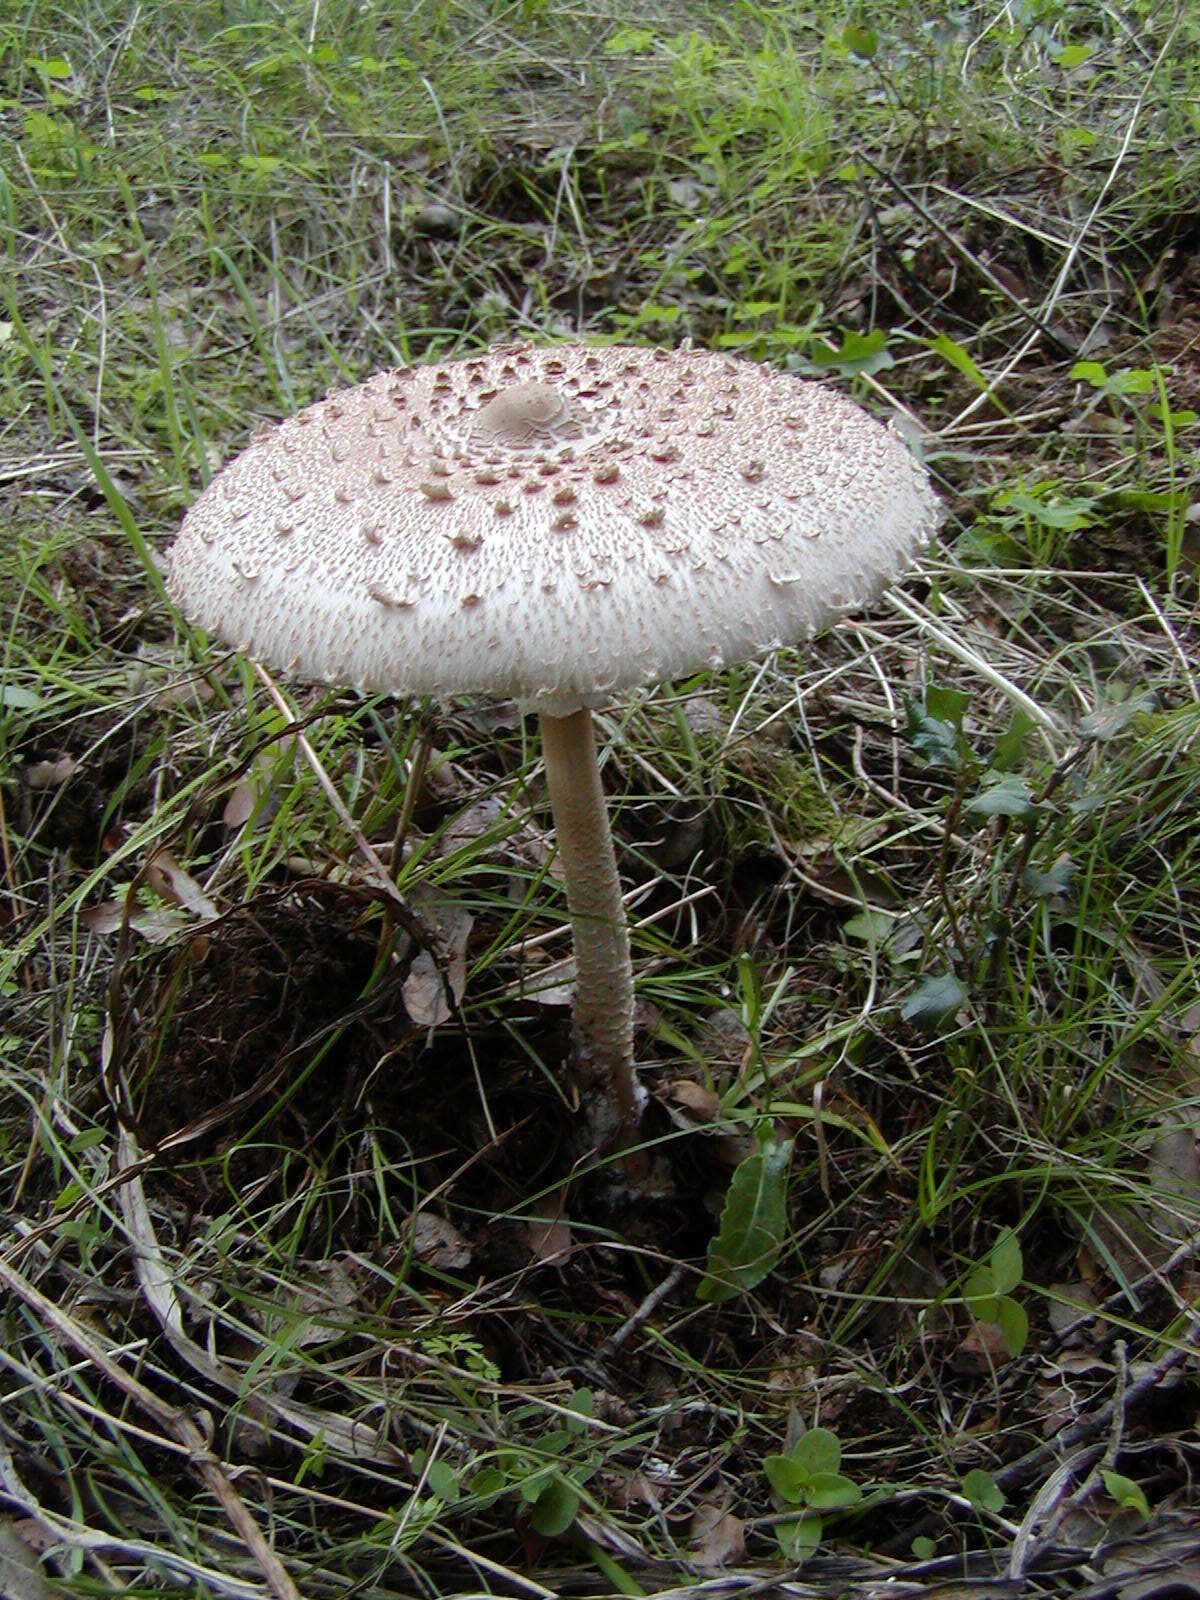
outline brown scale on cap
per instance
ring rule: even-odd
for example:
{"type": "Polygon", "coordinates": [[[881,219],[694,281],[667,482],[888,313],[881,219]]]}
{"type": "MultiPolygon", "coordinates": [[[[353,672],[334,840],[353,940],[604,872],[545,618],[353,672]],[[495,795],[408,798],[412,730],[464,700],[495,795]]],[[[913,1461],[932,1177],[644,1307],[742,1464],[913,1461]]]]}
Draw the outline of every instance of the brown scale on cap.
{"type": "Polygon", "coordinates": [[[939,510],[922,471],[898,439],[843,396],[765,367],[702,352],[568,346],[546,349],[510,346],[441,366],[406,367],[320,403],[264,434],[197,499],[172,553],[171,589],[185,611],[213,632],[268,659],[295,658],[300,675],[402,693],[494,692],[542,709],[567,710],[645,681],[647,638],[662,677],[695,671],[716,654],[733,661],[809,635],[847,605],[862,604],[900,573],[935,529],[939,510]]]}

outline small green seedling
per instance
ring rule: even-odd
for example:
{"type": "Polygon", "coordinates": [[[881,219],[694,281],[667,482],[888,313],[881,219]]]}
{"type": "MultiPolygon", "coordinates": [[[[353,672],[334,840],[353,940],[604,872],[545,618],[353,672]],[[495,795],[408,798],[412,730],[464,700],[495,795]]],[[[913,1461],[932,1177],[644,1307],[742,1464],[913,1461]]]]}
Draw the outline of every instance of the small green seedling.
{"type": "MultiPolygon", "coordinates": [[[[586,1419],[592,1415],[594,1401],[591,1391],[580,1388],[568,1400],[567,1415],[536,1438],[528,1448],[503,1448],[471,1474],[465,1488],[483,1505],[515,1492],[522,1504],[530,1526],[543,1537],[554,1538],[566,1533],[574,1522],[581,1504],[583,1486],[599,1467],[599,1457],[589,1446],[586,1419]]],[[[430,1478],[430,1487],[439,1492],[430,1478]]]]}
{"type": "Polygon", "coordinates": [[[1118,1510],[1134,1510],[1144,1519],[1149,1519],[1151,1513],[1147,1498],[1141,1486],[1133,1480],[1108,1468],[1102,1468],[1101,1475],[1108,1493],[1116,1503],[1118,1510]]]}
{"type": "Polygon", "coordinates": [[[1027,1342],[1029,1327],[1027,1313],[1011,1293],[1021,1285],[1023,1277],[1023,1258],[1018,1238],[1007,1229],[995,1243],[985,1262],[972,1268],[963,1284],[963,1298],[971,1314],[979,1321],[997,1325],[1003,1337],[1006,1350],[1014,1357],[1020,1354],[1027,1342]]]}
{"type": "Polygon", "coordinates": [[[827,1428],[815,1427],[803,1433],[785,1453],[768,1456],[764,1461],[764,1470],[778,1505],[801,1508],[799,1515],[784,1516],[775,1525],[776,1536],[785,1557],[799,1561],[818,1546],[823,1534],[823,1513],[848,1509],[858,1504],[862,1497],[860,1486],[840,1472],[841,1444],[835,1433],[827,1428]]]}
{"type": "Polygon", "coordinates": [[[986,1511],[997,1514],[1001,1511],[1006,1503],[1006,1497],[990,1473],[981,1468],[973,1468],[965,1474],[962,1481],[962,1491],[975,1511],[986,1511]]]}

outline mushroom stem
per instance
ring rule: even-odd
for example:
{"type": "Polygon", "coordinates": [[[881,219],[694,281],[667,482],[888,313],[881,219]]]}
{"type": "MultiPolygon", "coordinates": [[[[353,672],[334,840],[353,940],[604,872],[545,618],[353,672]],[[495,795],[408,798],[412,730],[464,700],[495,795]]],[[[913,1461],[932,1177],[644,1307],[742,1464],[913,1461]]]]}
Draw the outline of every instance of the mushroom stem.
{"type": "Polygon", "coordinates": [[[598,1142],[603,1146],[615,1144],[632,1131],[637,1121],[637,1098],[633,1069],[633,987],[629,938],[604,794],[601,784],[591,712],[584,708],[565,716],[539,715],[550,802],[564,871],[567,900],[573,934],[577,974],[573,1008],[573,1052],[598,1142]]]}

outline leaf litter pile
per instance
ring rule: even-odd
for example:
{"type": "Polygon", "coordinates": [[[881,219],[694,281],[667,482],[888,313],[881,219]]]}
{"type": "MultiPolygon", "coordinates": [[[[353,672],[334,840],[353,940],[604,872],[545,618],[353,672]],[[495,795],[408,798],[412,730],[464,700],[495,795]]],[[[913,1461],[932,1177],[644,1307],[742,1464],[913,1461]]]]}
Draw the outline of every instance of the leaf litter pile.
{"type": "MultiPolygon", "coordinates": [[[[704,37],[659,19],[643,33],[606,20],[607,61],[629,104],[606,133],[600,96],[565,168],[558,126],[510,131],[504,149],[414,150],[405,228],[377,241],[393,300],[344,372],[269,286],[276,270],[305,304],[321,275],[260,183],[284,168],[235,168],[222,227],[274,229],[276,261],[222,246],[201,274],[180,244],[212,177],[137,189],[153,228],[123,242],[153,268],[156,337],[139,346],[136,309],[110,331],[118,427],[43,357],[66,338],[34,211],[70,213],[73,167],[45,124],[30,120],[8,200],[11,252],[45,302],[37,320],[12,304],[14,543],[6,554],[2,850],[0,1592],[265,1594],[921,1593],[947,1584],[1133,1599],[1200,1582],[1193,1505],[1197,1353],[1200,701],[1191,483],[1197,379],[1192,243],[1177,212],[1136,175],[1171,139],[1167,33],[1090,39],[1119,104],[1126,70],[1145,111],[1126,144],[1093,108],[1103,158],[990,174],[967,144],[919,154],[865,121],[856,173],[762,171],[844,238],[785,274],[699,135],[656,159],[638,135],[658,70],[711,121],[704,37]],[[146,539],[165,546],[199,474],[189,429],[237,449],[252,410],[277,416],[336,378],[486,340],[494,296],[526,332],[708,342],[828,378],[881,410],[885,391],[927,425],[919,443],[953,515],[942,544],[901,592],[799,654],[661,689],[598,719],[633,934],[639,1071],[650,1097],[637,1158],[599,1157],[582,1142],[568,1075],[570,939],[534,732],[507,706],[416,707],[264,682],[235,659],[191,650],[158,594],[146,539]],[[244,321],[221,403],[200,397],[208,326],[202,277],[244,321]],[[513,300],[538,231],[545,306],[513,300]],[[474,235],[492,217],[503,246],[487,270],[474,235]],[[558,244],[564,192],[586,237],[558,244]]],[[[965,73],[1076,60],[1070,26],[1044,37],[941,41],[965,73]]],[[[924,34],[847,29],[838,72],[895,83],[924,34]]],[[[347,39],[334,59],[281,54],[274,93],[304,96],[324,71],[335,102],[347,39]]],[[[723,90],[722,115],[751,119],[770,101],[770,29],[752,105],[723,90]]],[[[44,40],[26,95],[73,92],[44,40]]],[[[297,171],[332,204],[341,153],[297,171]]],[[[358,177],[378,202],[384,161],[374,149],[358,177]]],[[[347,288],[335,287],[327,326],[352,322],[347,288]]]]}

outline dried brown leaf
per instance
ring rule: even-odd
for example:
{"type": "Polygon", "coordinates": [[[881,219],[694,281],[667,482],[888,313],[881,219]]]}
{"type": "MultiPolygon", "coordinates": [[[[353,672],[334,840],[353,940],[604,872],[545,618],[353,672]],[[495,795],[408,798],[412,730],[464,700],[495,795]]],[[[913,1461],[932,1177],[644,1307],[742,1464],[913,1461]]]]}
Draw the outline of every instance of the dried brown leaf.
{"type": "Polygon", "coordinates": [[[219,915],[216,905],[204,892],[195,879],[182,868],[169,851],[164,848],[157,851],[151,859],[146,872],[146,880],[150,887],[165,898],[173,901],[203,921],[215,920],[219,915]]]}
{"type": "Polygon", "coordinates": [[[432,1027],[447,1021],[453,1013],[446,991],[447,981],[456,1004],[462,1000],[466,982],[466,948],[474,919],[458,905],[438,900],[425,892],[412,896],[412,907],[437,937],[445,962],[445,982],[432,953],[426,949],[419,951],[402,986],[402,996],[410,1018],[419,1026],[432,1027]]]}
{"type": "Polygon", "coordinates": [[[25,770],[24,776],[27,786],[32,790],[40,790],[59,787],[71,777],[76,769],[77,761],[68,754],[62,754],[52,761],[44,760],[32,763],[25,770]]]}
{"type": "Polygon", "coordinates": [[[472,1252],[470,1244],[450,1222],[435,1213],[421,1210],[413,1221],[413,1253],[423,1264],[437,1269],[450,1271],[463,1269],[469,1262],[472,1252]]]}
{"type": "Polygon", "coordinates": [[[562,1215],[563,1195],[556,1197],[547,1197],[547,1211],[555,1213],[533,1219],[527,1225],[527,1235],[531,1251],[535,1259],[544,1265],[560,1266],[568,1261],[573,1240],[570,1224],[562,1215]]]}
{"type": "Polygon", "coordinates": [[[697,1566],[706,1570],[718,1569],[743,1559],[745,1552],[745,1536],[742,1520],[716,1504],[705,1502],[698,1507],[691,1520],[689,1538],[692,1559],[697,1566]]]}
{"type": "Polygon", "coordinates": [[[88,931],[103,935],[117,932],[125,922],[130,929],[151,943],[156,944],[167,942],[187,927],[187,920],[179,911],[168,908],[134,908],[126,918],[124,900],[111,899],[84,911],[81,916],[81,922],[88,931]]]}
{"type": "Polygon", "coordinates": [[[952,1363],[957,1370],[963,1372],[988,1372],[1006,1365],[1012,1359],[1006,1345],[1004,1335],[999,1326],[993,1323],[975,1322],[969,1330],[952,1356],[952,1363]]]}
{"type": "Polygon", "coordinates": [[[665,1085],[663,1091],[664,1098],[680,1108],[692,1122],[714,1123],[720,1116],[720,1096],[712,1089],[688,1079],[680,1079],[665,1085]]]}

